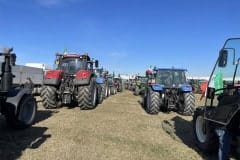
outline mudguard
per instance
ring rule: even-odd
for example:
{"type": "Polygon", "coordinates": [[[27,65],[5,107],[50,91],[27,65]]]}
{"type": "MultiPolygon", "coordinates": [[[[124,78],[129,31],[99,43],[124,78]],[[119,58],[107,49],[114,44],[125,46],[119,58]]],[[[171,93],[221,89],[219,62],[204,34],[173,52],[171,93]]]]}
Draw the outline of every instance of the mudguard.
{"type": "Polygon", "coordinates": [[[93,75],[95,74],[90,74],[92,75],[87,78],[82,78],[74,79],[74,85],[78,85],[76,86],[83,85],[88,85],[89,84],[91,79],[96,77],[93,75]]]}
{"type": "Polygon", "coordinates": [[[43,84],[48,85],[59,85],[60,82],[62,77],[63,77],[63,71],[61,70],[52,70],[48,71],[44,77],[43,82],[43,84]]]}
{"type": "Polygon", "coordinates": [[[152,84],[151,87],[153,90],[154,91],[163,91],[163,89],[162,85],[158,84],[152,84]]]}
{"type": "Polygon", "coordinates": [[[240,111],[240,107],[239,104],[234,104],[230,105],[225,105],[209,109],[208,111],[207,109],[204,115],[204,118],[207,120],[212,121],[219,124],[224,125],[228,125],[232,119],[237,113],[238,112],[240,111]]]}
{"type": "Polygon", "coordinates": [[[96,79],[96,83],[99,84],[103,84],[105,81],[105,79],[101,77],[97,77],[96,79]]]}
{"type": "Polygon", "coordinates": [[[6,101],[6,103],[8,103],[12,104],[15,108],[15,114],[17,114],[17,110],[20,102],[22,100],[23,96],[28,94],[31,95],[32,91],[31,89],[27,88],[18,88],[11,90],[8,95],[8,97],[6,101]]]}
{"type": "Polygon", "coordinates": [[[192,88],[191,85],[187,84],[183,84],[180,89],[181,92],[192,92],[192,88]]]}

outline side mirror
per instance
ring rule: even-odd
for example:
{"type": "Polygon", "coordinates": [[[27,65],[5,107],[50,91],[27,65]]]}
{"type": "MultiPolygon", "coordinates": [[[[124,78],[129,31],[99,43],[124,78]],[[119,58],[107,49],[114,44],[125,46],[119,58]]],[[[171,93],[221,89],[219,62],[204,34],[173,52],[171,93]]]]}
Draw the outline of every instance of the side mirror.
{"type": "Polygon", "coordinates": [[[218,65],[220,67],[226,67],[227,63],[228,55],[228,51],[223,49],[222,49],[219,54],[218,65]]]}
{"type": "Polygon", "coordinates": [[[16,54],[11,54],[10,57],[10,62],[12,66],[15,66],[16,58],[16,54]]]}
{"type": "Polygon", "coordinates": [[[214,99],[215,93],[215,88],[208,87],[207,89],[207,93],[206,97],[209,99],[214,99]]]}
{"type": "Polygon", "coordinates": [[[99,66],[99,61],[97,59],[95,62],[95,67],[98,68],[99,66]]]}

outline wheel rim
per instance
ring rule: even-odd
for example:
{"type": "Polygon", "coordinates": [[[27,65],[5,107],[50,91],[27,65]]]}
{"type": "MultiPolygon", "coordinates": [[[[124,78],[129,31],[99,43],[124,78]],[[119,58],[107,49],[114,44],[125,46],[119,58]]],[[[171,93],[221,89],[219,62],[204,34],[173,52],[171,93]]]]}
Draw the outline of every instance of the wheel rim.
{"type": "Polygon", "coordinates": [[[198,116],[196,120],[196,125],[195,132],[196,130],[197,139],[202,143],[206,142],[206,124],[204,119],[203,116],[198,116]]]}
{"type": "Polygon", "coordinates": [[[23,99],[23,103],[18,107],[20,107],[20,111],[18,117],[19,120],[23,122],[23,123],[27,125],[31,124],[34,119],[36,112],[36,108],[35,104],[36,105],[33,99],[32,98],[28,98],[28,100],[25,99],[24,101],[23,99]]]}

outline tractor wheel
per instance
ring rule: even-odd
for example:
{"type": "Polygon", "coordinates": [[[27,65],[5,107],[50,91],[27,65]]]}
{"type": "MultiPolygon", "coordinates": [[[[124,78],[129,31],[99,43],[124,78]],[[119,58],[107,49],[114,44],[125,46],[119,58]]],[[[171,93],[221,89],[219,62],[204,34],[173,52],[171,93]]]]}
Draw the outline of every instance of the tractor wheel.
{"type": "Polygon", "coordinates": [[[195,97],[193,93],[191,92],[187,93],[183,93],[183,99],[181,104],[179,104],[179,110],[178,112],[183,115],[190,116],[192,116],[194,112],[195,108],[195,97]]]}
{"type": "Polygon", "coordinates": [[[193,125],[194,135],[196,142],[196,146],[197,144],[198,148],[205,152],[216,152],[218,148],[218,138],[214,131],[214,128],[211,126],[209,121],[204,120],[204,112],[202,109],[198,108],[194,113],[193,118],[193,125]]]}
{"type": "Polygon", "coordinates": [[[78,87],[78,106],[81,107],[79,108],[83,110],[90,109],[94,109],[96,107],[97,97],[97,89],[96,84],[92,78],[90,81],[90,84],[87,86],[82,86],[78,87]]]}
{"type": "Polygon", "coordinates": [[[15,112],[15,108],[14,106],[10,104],[6,104],[7,110],[6,114],[5,115],[7,124],[12,127],[18,129],[24,129],[31,126],[34,122],[37,110],[37,107],[36,102],[33,96],[31,95],[24,95],[18,105],[17,112],[15,112]]]}
{"type": "Polygon", "coordinates": [[[160,93],[158,92],[153,91],[151,88],[149,88],[147,93],[146,102],[146,111],[150,114],[158,114],[160,107],[161,101],[162,99],[160,97],[160,93]]]}
{"type": "Polygon", "coordinates": [[[115,94],[115,88],[114,87],[110,87],[110,94],[113,95],[115,94]]]}
{"type": "Polygon", "coordinates": [[[105,87],[104,93],[105,92],[104,94],[106,95],[103,97],[107,98],[109,95],[108,94],[109,86],[107,84],[105,87]]]}
{"type": "Polygon", "coordinates": [[[57,91],[55,87],[51,86],[43,86],[41,90],[40,96],[41,96],[43,107],[47,109],[56,108],[57,108],[58,103],[57,100],[57,96],[56,91],[57,91]]]}
{"type": "Polygon", "coordinates": [[[113,87],[109,87],[108,90],[108,96],[111,96],[111,88],[113,87]]]}
{"type": "Polygon", "coordinates": [[[123,92],[123,87],[120,83],[119,88],[119,92],[123,92]]]}
{"type": "Polygon", "coordinates": [[[140,91],[139,87],[136,87],[134,93],[134,95],[138,96],[140,92],[140,91]]]}
{"type": "Polygon", "coordinates": [[[102,103],[104,98],[105,92],[104,93],[105,86],[103,83],[102,85],[98,85],[97,90],[97,103],[100,104],[102,103]]]}

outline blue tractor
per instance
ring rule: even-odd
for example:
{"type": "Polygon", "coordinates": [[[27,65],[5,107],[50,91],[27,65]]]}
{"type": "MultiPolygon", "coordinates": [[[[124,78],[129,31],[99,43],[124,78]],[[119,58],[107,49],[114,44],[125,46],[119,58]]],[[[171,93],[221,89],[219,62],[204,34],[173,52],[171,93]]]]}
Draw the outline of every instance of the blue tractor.
{"type": "Polygon", "coordinates": [[[97,89],[97,101],[100,105],[102,103],[104,99],[108,97],[109,89],[108,81],[107,79],[108,71],[104,71],[104,69],[102,68],[98,68],[94,69],[96,75],[97,75],[96,79],[97,89]]]}
{"type": "Polygon", "coordinates": [[[186,70],[182,69],[168,68],[156,68],[156,66],[153,70],[149,70],[146,72],[147,78],[148,76],[147,86],[145,90],[143,102],[144,107],[148,113],[153,114],[158,114],[159,111],[167,112],[170,111],[175,111],[183,115],[191,115],[194,113],[195,103],[195,97],[192,91],[192,89],[191,85],[187,84],[186,75],[185,77],[186,70]]]}

